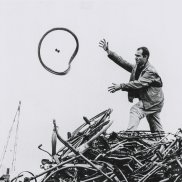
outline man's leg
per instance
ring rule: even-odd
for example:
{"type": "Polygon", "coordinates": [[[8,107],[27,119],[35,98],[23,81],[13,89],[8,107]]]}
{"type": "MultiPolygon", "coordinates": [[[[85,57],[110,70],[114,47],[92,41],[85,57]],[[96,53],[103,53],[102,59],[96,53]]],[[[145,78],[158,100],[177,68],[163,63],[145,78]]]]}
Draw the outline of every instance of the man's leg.
{"type": "Polygon", "coordinates": [[[155,112],[157,113],[150,114],[146,116],[148,122],[150,127],[151,132],[163,131],[162,124],[161,126],[160,119],[160,112],[155,112]]]}
{"type": "Polygon", "coordinates": [[[143,110],[143,105],[142,101],[139,101],[139,102],[132,106],[130,110],[130,117],[128,126],[127,131],[135,131],[137,128],[139,124],[140,120],[146,116],[144,111],[143,110]]]}

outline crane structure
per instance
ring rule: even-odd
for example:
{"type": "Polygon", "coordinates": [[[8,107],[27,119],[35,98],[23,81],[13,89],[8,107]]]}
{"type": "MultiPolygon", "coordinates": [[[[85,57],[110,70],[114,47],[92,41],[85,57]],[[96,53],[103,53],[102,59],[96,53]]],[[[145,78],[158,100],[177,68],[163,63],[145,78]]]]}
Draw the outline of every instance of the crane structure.
{"type": "Polygon", "coordinates": [[[10,156],[7,156],[7,154],[9,151],[10,150],[12,157],[11,155],[12,160],[10,161],[11,163],[9,167],[7,169],[7,173],[9,177],[10,170],[11,171],[15,171],[16,157],[17,152],[18,138],[19,125],[20,111],[21,105],[21,101],[19,101],[18,107],[15,114],[12,124],[9,130],[7,139],[1,156],[0,163],[0,171],[1,169],[2,168],[6,157],[10,158],[10,156]],[[12,141],[12,145],[14,145],[10,147],[12,147],[12,149],[9,149],[11,142],[10,144],[11,139],[12,141]]]}

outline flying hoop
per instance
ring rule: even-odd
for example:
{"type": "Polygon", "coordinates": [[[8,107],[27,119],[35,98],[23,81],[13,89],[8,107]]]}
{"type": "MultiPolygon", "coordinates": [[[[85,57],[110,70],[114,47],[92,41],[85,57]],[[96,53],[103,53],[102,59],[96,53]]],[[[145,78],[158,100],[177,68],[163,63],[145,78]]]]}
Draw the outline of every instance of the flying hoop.
{"type": "MultiPolygon", "coordinates": [[[[45,69],[53,74],[58,75],[66,75],[69,71],[71,67],[71,63],[75,57],[77,53],[79,48],[79,44],[77,36],[71,31],[69,29],[65,28],[54,28],[50,30],[45,33],[40,40],[38,46],[38,56],[41,64],[45,69]],[[74,38],[76,42],[76,47],[72,55],[69,60],[68,64],[68,68],[65,71],[61,72],[56,71],[47,66],[43,61],[41,55],[41,49],[42,43],[46,36],[52,32],[54,31],[65,31],[72,35],[74,38]]],[[[58,51],[57,49],[56,51],[58,51]]]]}

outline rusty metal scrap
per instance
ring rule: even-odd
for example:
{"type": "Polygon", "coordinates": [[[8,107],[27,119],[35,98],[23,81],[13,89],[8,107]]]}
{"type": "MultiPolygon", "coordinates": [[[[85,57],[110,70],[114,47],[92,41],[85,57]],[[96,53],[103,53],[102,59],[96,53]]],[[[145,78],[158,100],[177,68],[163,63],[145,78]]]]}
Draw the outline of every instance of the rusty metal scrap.
{"type": "Polygon", "coordinates": [[[134,132],[125,131],[106,133],[107,129],[112,125],[112,121],[110,119],[111,109],[104,111],[90,119],[83,117],[84,123],[74,131],[72,133],[68,133],[68,139],[64,140],[59,134],[55,120],[53,123],[54,125],[52,141],[52,154],[46,151],[39,146],[40,149],[49,154],[50,158],[48,159],[42,159],[41,166],[43,172],[37,175],[31,173],[26,171],[24,174],[20,173],[17,177],[10,181],[23,181],[28,182],[32,180],[44,182],[154,182],[165,182],[167,181],[182,182],[182,132],[180,128],[175,134],[162,132],[151,133],[150,131],[132,131],[134,132]],[[64,145],[57,150],[56,148],[57,139],[64,145]],[[27,178],[27,173],[32,174],[27,178]]]}

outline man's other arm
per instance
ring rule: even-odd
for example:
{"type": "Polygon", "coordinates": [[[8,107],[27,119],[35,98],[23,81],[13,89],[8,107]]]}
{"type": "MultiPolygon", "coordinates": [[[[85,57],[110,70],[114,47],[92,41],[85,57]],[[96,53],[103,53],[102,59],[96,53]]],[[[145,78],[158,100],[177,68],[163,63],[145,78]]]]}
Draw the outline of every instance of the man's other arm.
{"type": "Polygon", "coordinates": [[[138,80],[130,81],[129,83],[125,83],[121,84],[121,89],[124,91],[129,91],[143,89],[149,87],[149,86],[162,87],[162,82],[160,77],[155,73],[150,71],[146,71],[138,80]]]}

